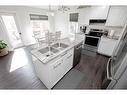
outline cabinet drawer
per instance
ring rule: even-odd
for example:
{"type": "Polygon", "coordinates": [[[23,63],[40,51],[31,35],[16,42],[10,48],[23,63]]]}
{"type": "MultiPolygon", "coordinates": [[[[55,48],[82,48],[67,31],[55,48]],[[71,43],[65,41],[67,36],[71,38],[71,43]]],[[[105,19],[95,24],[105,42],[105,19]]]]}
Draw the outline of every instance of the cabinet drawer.
{"type": "Polygon", "coordinates": [[[62,54],[60,59],[56,61],[51,64],[50,63],[50,67],[51,79],[52,77],[51,81],[52,87],[67,73],[72,67],[73,61],[73,49],[71,49],[67,51],[62,54]]]}
{"type": "Polygon", "coordinates": [[[72,68],[73,64],[73,55],[71,54],[69,55],[64,58],[63,65],[63,73],[65,74],[72,68]]]}

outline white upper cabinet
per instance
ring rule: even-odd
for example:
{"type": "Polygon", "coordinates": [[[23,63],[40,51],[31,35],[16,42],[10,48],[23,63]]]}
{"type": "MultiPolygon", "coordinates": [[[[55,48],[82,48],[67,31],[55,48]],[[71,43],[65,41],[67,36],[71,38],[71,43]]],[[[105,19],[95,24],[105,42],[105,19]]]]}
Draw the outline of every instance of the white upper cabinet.
{"type": "Polygon", "coordinates": [[[79,10],[79,16],[78,20],[79,24],[84,25],[89,25],[89,12],[90,14],[89,8],[86,8],[79,10]]]}
{"type": "Polygon", "coordinates": [[[107,17],[108,12],[109,8],[109,6],[93,6],[92,8],[91,6],[90,19],[106,19],[107,17]]]}
{"type": "Polygon", "coordinates": [[[89,25],[89,19],[106,19],[107,17],[108,12],[109,8],[109,6],[91,6],[93,7],[89,7],[81,9],[78,10],[79,14],[79,24],[85,25],[89,25]]]}
{"type": "Polygon", "coordinates": [[[120,26],[121,27],[122,26],[123,27],[127,18],[127,7],[123,6],[111,6],[109,10],[109,12],[106,23],[106,26],[120,26]]]}

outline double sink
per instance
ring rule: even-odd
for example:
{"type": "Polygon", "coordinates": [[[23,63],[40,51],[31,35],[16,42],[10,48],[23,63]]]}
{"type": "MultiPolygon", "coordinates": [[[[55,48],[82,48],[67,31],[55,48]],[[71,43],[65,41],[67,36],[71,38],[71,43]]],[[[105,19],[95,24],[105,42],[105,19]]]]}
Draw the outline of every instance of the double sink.
{"type": "Polygon", "coordinates": [[[52,46],[48,46],[37,51],[39,52],[45,56],[46,57],[48,57],[57,53],[67,48],[68,46],[69,48],[69,45],[62,43],[56,43],[54,44],[50,45],[52,46]]]}

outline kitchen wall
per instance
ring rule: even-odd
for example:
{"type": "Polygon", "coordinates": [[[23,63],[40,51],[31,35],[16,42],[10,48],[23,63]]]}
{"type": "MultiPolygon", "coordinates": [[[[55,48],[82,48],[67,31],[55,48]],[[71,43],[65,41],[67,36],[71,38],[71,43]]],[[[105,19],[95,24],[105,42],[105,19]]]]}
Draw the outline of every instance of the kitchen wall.
{"type": "MultiPolygon", "coordinates": [[[[24,44],[25,45],[29,45],[35,43],[35,39],[31,36],[33,36],[33,34],[30,23],[30,19],[29,14],[46,14],[47,16],[47,12],[48,11],[37,8],[22,6],[0,6],[0,13],[12,13],[16,14],[16,20],[18,24],[20,32],[22,33],[21,38],[22,36],[22,40],[24,44]]],[[[54,17],[49,16],[50,27],[51,26],[52,26],[50,31],[54,31],[54,17]]]]}
{"type": "Polygon", "coordinates": [[[59,11],[55,13],[55,19],[54,17],[55,21],[54,19],[55,25],[55,31],[61,31],[62,33],[62,38],[67,37],[68,36],[69,22],[69,17],[68,12],[66,12],[62,13],[64,12],[59,12],[59,11]]]}
{"type": "Polygon", "coordinates": [[[88,7],[80,9],[75,8],[77,7],[72,6],[70,11],[66,12],[61,12],[57,11],[55,14],[55,31],[57,31],[61,30],[63,33],[62,37],[64,37],[68,36],[69,28],[69,14],[72,13],[79,13],[79,17],[78,21],[79,25],[89,25],[89,21],[90,17],[92,19],[106,19],[107,17],[108,12],[109,8],[109,6],[96,6],[88,7]]]}

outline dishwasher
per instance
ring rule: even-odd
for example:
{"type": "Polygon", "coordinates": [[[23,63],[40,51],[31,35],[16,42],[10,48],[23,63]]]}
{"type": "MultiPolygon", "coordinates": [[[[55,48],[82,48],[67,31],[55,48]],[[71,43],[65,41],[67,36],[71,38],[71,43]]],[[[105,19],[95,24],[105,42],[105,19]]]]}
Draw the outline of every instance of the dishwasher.
{"type": "Polygon", "coordinates": [[[74,47],[74,53],[73,66],[74,68],[80,61],[82,48],[82,43],[84,42],[82,42],[80,43],[74,47]]]}

